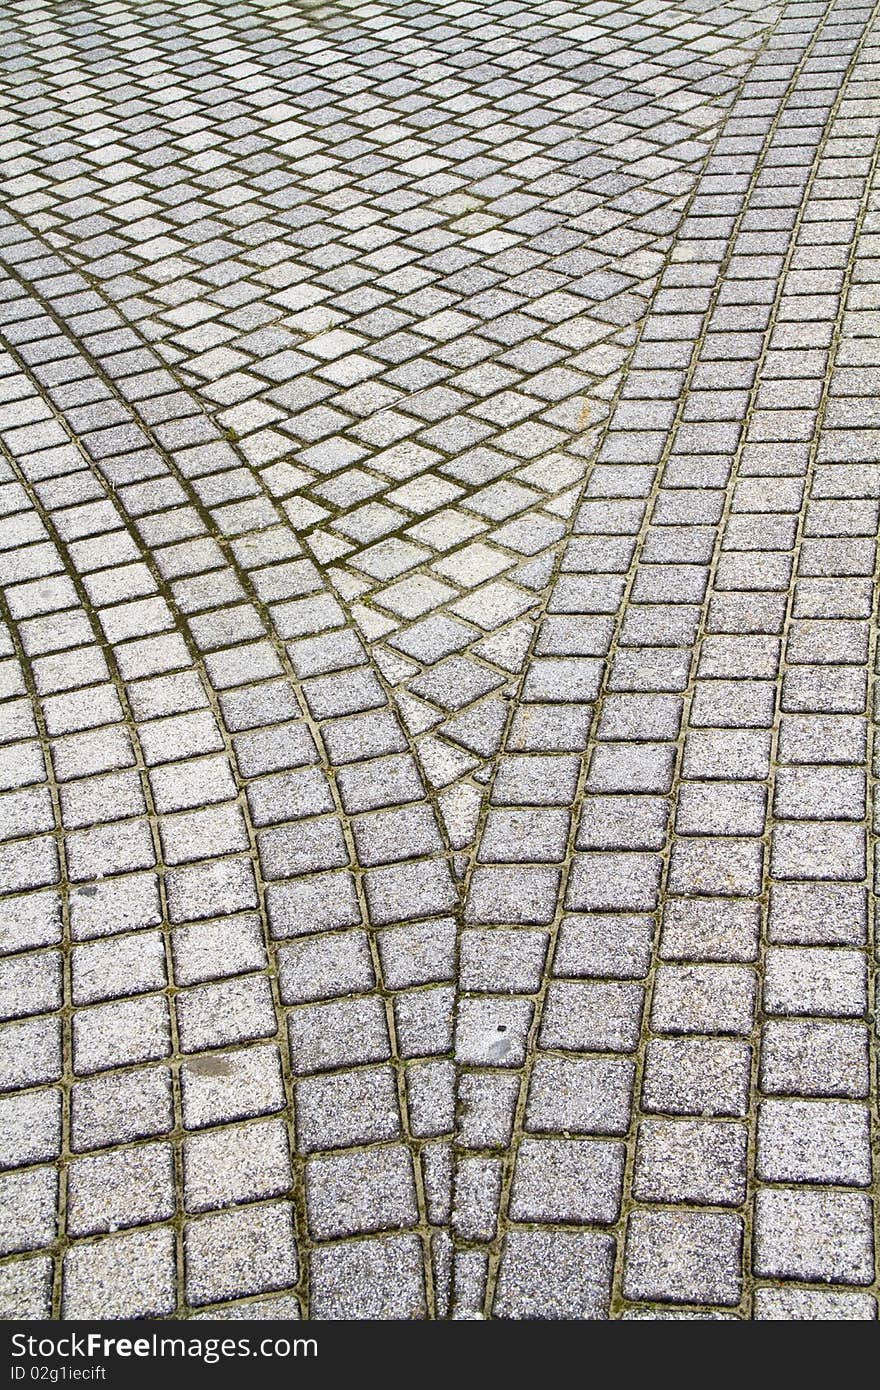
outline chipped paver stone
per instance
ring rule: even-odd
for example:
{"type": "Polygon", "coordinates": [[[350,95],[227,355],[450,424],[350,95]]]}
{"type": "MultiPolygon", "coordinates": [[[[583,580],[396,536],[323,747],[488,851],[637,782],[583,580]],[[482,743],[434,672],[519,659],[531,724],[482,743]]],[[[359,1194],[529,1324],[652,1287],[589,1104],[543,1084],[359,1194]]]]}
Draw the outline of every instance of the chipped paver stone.
{"type": "Polygon", "coordinates": [[[873,893],[880,881],[875,763],[880,327],[879,17],[849,0],[558,0],[321,5],[221,0],[200,7],[0,2],[12,40],[0,73],[0,1317],[26,1319],[876,1320],[873,893]]]}

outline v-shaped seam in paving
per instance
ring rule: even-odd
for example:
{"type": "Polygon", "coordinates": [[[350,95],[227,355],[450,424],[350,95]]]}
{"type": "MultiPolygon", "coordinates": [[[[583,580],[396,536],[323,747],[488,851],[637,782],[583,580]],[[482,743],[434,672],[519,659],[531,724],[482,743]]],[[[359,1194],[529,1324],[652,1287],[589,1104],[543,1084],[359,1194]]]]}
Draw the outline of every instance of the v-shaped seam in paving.
{"type": "Polygon", "coordinates": [[[877,545],[880,491],[880,7],[852,0],[298,0],[75,0],[3,0],[0,89],[0,1008],[0,1316],[7,1318],[685,1319],[868,1320],[877,1318],[873,892],[877,545]]]}

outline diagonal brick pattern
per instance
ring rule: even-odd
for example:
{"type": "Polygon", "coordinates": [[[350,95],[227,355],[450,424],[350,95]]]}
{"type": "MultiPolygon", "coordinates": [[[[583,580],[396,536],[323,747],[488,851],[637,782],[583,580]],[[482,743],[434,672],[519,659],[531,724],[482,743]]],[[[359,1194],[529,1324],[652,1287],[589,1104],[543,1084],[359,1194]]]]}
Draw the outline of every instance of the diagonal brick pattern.
{"type": "Polygon", "coordinates": [[[853,0],[624,2],[258,4],[5,0],[0,237],[0,1088],[0,1316],[11,1317],[874,1319],[873,744],[877,464],[878,16],[853,0]]]}
{"type": "MultiPolygon", "coordinates": [[[[316,560],[392,686],[457,849],[471,845],[479,812],[481,777],[498,746],[507,713],[504,685],[522,669],[533,635],[529,617],[539,604],[622,363],[710,141],[769,21],[746,8],[713,14],[711,27],[675,10],[658,34],[635,25],[635,67],[620,75],[623,50],[607,54],[607,32],[588,26],[573,51],[559,33],[572,14],[534,18],[527,66],[501,15],[496,38],[484,35],[476,13],[440,28],[430,66],[412,42],[422,25],[393,25],[400,59],[375,67],[393,17],[344,28],[326,94],[326,44],[311,56],[300,27],[283,23],[297,58],[280,70],[248,35],[265,77],[231,103],[221,9],[213,62],[188,101],[175,89],[171,126],[187,153],[170,185],[158,172],[182,161],[162,114],[132,135],[135,156],[158,185],[151,198],[117,145],[83,146],[85,177],[54,179],[41,224],[51,243],[72,259],[240,443],[245,460],[216,452],[198,464],[198,491],[237,500],[268,491],[316,560]],[[279,78],[290,99],[277,101],[279,78]]],[[[114,125],[121,98],[112,85],[91,99],[114,125]]],[[[191,44],[198,19],[167,35],[171,76],[178,44],[191,44]]],[[[11,207],[29,211],[36,189],[13,181],[11,207]]],[[[129,74],[130,35],[107,58],[129,74]]],[[[93,49],[93,30],[86,25],[79,45],[93,49]]],[[[280,58],[277,36],[263,43],[280,58]]]]}

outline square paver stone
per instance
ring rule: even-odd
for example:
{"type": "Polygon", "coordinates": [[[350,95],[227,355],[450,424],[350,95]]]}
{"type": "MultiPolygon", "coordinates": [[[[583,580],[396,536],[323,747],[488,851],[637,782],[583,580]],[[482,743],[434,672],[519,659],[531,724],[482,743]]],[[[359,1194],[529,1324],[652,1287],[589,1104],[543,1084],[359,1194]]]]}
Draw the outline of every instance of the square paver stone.
{"type": "Polygon", "coordinates": [[[190,1129],[271,1113],[280,1110],[286,1102],[278,1049],[273,1044],[186,1057],[180,1068],[184,1124],[190,1129]]]}
{"type": "Polygon", "coordinates": [[[185,1235],[186,1284],[188,1302],[195,1305],[287,1287],[296,1282],[298,1270],[292,1207],[284,1202],[252,1206],[206,1216],[188,1223],[185,1235]]]}
{"type": "Polygon", "coordinates": [[[68,1229],[72,1235],[83,1235],[172,1218],[175,1211],[173,1159],[171,1146],[167,1144],[149,1144],[119,1150],[112,1153],[77,1159],[70,1164],[67,1211],[68,1229]]]}
{"type": "Polygon", "coordinates": [[[425,1282],[421,1242],[417,1236],[405,1234],[352,1242],[344,1242],[314,1249],[310,1257],[311,1316],[319,1319],[374,1320],[420,1319],[426,1316],[425,1282]]]}
{"type": "Polygon", "coordinates": [[[51,1245],[55,1238],[58,1173],[49,1167],[41,1167],[0,1175],[0,1253],[5,1254],[37,1249],[51,1245]]]}
{"type": "Polygon", "coordinates": [[[184,1187],[187,1210],[197,1212],[236,1203],[283,1195],[290,1187],[290,1157],[286,1126],[280,1119],[248,1125],[239,1125],[189,1136],[184,1143],[184,1187]]]}
{"type": "Polygon", "coordinates": [[[306,1198],[311,1232],[317,1240],[412,1225],[419,1219],[411,1155],[402,1145],[309,1159],[306,1171],[306,1198]]]}
{"type": "Polygon", "coordinates": [[[540,1046],[571,1051],[631,1051],[637,1047],[644,992],[641,986],[611,982],[578,982],[556,981],[550,984],[539,1039],[540,1046]]]}
{"type": "Polygon", "coordinates": [[[634,1073],[634,1064],[626,1058],[566,1058],[538,1055],[533,1066],[525,1119],[526,1127],[533,1132],[623,1135],[629,1124],[634,1073]]]}
{"type": "Polygon", "coordinates": [[[53,1261],[44,1255],[25,1260],[15,1261],[0,1268],[0,1318],[7,1321],[44,1320],[50,1318],[52,1305],[52,1283],[53,1261]]]}
{"type": "Polygon", "coordinates": [[[642,1100],[643,1108],[650,1112],[704,1116],[744,1116],[748,1111],[751,1068],[751,1048],[747,1043],[720,1039],[675,1039],[651,1039],[646,1052],[642,1100]]]}
{"type": "Polygon", "coordinates": [[[302,1079],[297,1083],[295,1108],[298,1146],[305,1152],[338,1148],[396,1138],[401,1130],[395,1078],[391,1067],[355,1069],[302,1079]]]}
{"type": "Polygon", "coordinates": [[[615,1247],[614,1239],[600,1234],[554,1231],[512,1231],[505,1237],[493,1312],[496,1318],[527,1319],[605,1320],[608,1316],[615,1247]]]}
{"type": "Polygon", "coordinates": [[[753,1268],[758,1277],[864,1285],[873,1281],[873,1251],[872,1202],[866,1194],[825,1190],[762,1190],[756,1197],[753,1268]]]}
{"type": "Polygon", "coordinates": [[[65,1255],[63,1271],[63,1316],[67,1319],[141,1318],[168,1315],[174,1311],[176,1282],[174,1234],[169,1228],[149,1231],[133,1231],[117,1235],[109,1235],[95,1243],[73,1245],[65,1255]]]}
{"type": "Polygon", "coordinates": [[[622,1188],[625,1151],[623,1144],[582,1139],[529,1139],[522,1140],[517,1158],[510,1207],[511,1219],[522,1221],[587,1224],[614,1221],[619,1213],[622,1188]]]}
{"type": "Polygon", "coordinates": [[[877,1320],[877,1302],[870,1294],[827,1290],[817,1290],[793,1287],[789,1288],[760,1288],[755,1291],[754,1320],[798,1320],[819,1321],[842,1320],[877,1320]]]}
{"type": "Polygon", "coordinates": [[[775,1094],[791,1092],[804,1096],[839,1096],[857,1098],[868,1095],[870,1071],[868,1030],[864,1024],[833,1021],[798,1020],[771,1020],[764,1025],[761,1052],[760,1086],[765,1092],[775,1094]]]}
{"type": "Polygon", "coordinates": [[[656,1211],[636,1210],[629,1217],[625,1257],[624,1294],[629,1299],[731,1306],[739,1302],[742,1281],[741,1266],[743,1228],[742,1219],[732,1214],[679,1211],[656,1211]]]}
{"type": "Polygon", "coordinates": [[[757,1148],[757,1175],[761,1180],[773,1182],[834,1184],[867,1187],[871,1181],[870,1113],[866,1107],[842,1101],[768,1099],[762,1102],[759,1113],[757,1148]]]}

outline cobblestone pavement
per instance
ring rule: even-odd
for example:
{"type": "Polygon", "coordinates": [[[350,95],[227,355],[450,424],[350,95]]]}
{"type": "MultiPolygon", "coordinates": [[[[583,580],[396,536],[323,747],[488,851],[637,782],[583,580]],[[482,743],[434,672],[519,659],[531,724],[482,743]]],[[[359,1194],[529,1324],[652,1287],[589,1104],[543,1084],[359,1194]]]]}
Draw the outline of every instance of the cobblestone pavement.
{"type": "Polygon", "coordinates": [[[880,501],[880,17],[867,3],[746,0],[336,0],[4,1],[0,327],[0,834],[0,1085],[0,1311],[5,1317],[636,1318],[875,1319],[872,1141],[872,860],[875,561],[880,501]]]}

